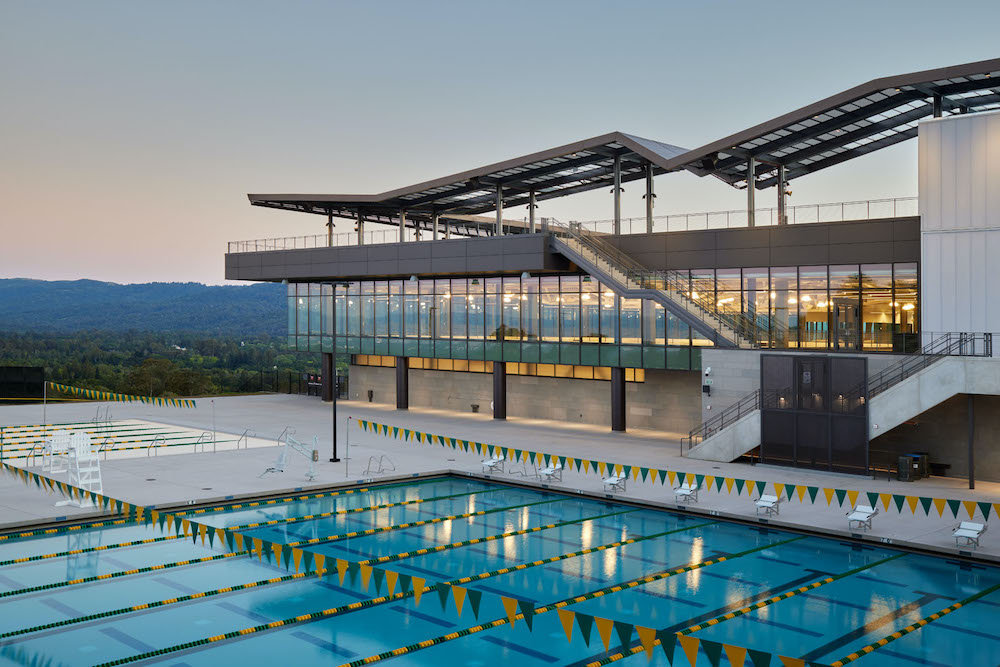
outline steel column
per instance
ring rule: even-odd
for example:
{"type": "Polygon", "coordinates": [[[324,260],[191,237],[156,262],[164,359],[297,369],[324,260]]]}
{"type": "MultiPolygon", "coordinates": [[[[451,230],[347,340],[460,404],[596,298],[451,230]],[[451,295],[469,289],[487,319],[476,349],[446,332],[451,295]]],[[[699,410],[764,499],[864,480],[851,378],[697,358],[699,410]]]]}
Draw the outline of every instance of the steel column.
{"type": "Polygon", "coordinates": [[[437,242],[439,235],[439,214],[435,212],[436,213],[432,213],[432,239],[437,242]]]}
{"type": "Polygon", "coordinates": [[[613,169],[614,217],[614,235],[621,235],[621,158],[617,154],[614,158],[613,169]]]}
{"type": "Polygon", "coordinates": [[[932,103],[933,117],[938,118],[942,117],[943,107],[942,101],[942,96],[939,94],[934,94],[932,98],[932,103]]]}
{"type": "Polygon", "coordinates": [[[399,410],[408,410],[408,357],[398,356],[396,359],[396,408],[399,410]]]}
{"type": "Polygon", "coordinates": [[[787,197],[786,193],[787,189],[787,173],[784,165],[779,165],[777,175],[778,201],[777,199],[778,217],[778,224],[783,225],[788,224],[787,215],[787,197]]]}
{"type": "Polygon", "coordinates": [[[364,227],[363,214],[359,209],[357,216],[357,237],[358,245],[364,245],[364,227]]]}
{"type": "Polygon", "coordinates": [[[327,237],[328,247],[333,247],[333,227],[334,225],[333,220],[333,216],[332,212],[328,213],[327,232],[327,237]]]}
{"type": "Polygon", "coordinates": [[[405,232],[406,228],[406,214],[405,210],[400,210],[399,217],[399,242],[401,243],[405,242],[406,238],[405,232]]]}
{"type": "Polygon", "coordinates": [[[531,190],[529,193],[529,202],[528,206],[529,210],[529,233],[533,234],[536,232],[535,209],[537,208],[535,191],[531,190]]]}
{"type": "Polygon", "coordinates": [[[625,390],[625,369],[620,367],[611,367],[611,427],[613,431],[626,431],[625,390]]]}
{"type": "Polygon", "coordinates": [[[325,402],[331,400],[333,388],[334,376],[334,365],[332,353],[322,353],[321,358],[321,400],[325,402]]]}
{"type": "Polygon", "coordinates": [[[752,157],[747,160],[747,207],[748,227],[755,227],[755,180],[756,160],[752,157]]]}
{"type": "Polygon", "coordinates": [[[968,416],[968,481],[970,489],[975,489],[974,445],[975,437],[974,394],[968,394],[967,408],[968,416]]]}
{"type": "Polygon", "coordinates": [[[503,362],[497,361],[493,363],[493,418],[497,420],[506,420],[507,414],[507,393],[506,364],[503,362]]]}
{"type": "Polygon", "coordinates": [[[646,210],[646,233],[650,235],[653,231],[653,211],[655,195],[653,191],[653,166],[651,162],[646,165],[646,192],[645,196],[646,210]]]}
{"type": "Polygon", "coordinates": [[[497,183],[496,190],[496,221],[494,234],[498,236],[502,235],[503,205],[502,186],[497,183]]]}

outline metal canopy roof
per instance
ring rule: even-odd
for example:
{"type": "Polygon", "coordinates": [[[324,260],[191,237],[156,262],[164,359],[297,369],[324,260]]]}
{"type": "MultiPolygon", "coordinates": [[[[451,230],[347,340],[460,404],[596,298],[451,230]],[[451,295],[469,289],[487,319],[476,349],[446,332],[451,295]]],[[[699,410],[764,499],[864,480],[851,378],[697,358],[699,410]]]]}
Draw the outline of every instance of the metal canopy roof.
{"type": "Polygon", "coordinates": [[[475,215],[495,210],[496,186],[502,187],[504,206],[510,207],[527,204],[532,189],[538,201],[603,187],[610,187],[613,180],[613,164],[616,156],[621,158],[621,182],[644,178],[647,165],[652,166],[654,175],[664,173],[667,161],[687,151],[683,148],[619,132],[612,133],[411,186],[374,195],[249,194],[252,205],[353,218],[360,209],[366,220],[398,223],[399,211],[404,208],[408,219],[428,220],[435,211],[445,219],[450,215],[475,215]]]}
{"type": "MultiPolygon", "coordinates": [[[[504,206],[510,207],[527,204],[532,190],[539,201],[612,185],[614,157],[620,157],[622,183],[643,178],[648,164],[655,175],[682,170],[716,177],[738,188],[746,188],[748,158],[757,159],[754,180],[757,190],[776,185],[779,164],[785,167],[788,180],[873,152],[916,136],[918,121],[939,114],[966,113],[1000,109],[1000,58],[876,79],[691,151],[672,145],[616,132],[376,195],[248,194],[252,205],[352,218],[360,212],[365,220],[398,224],[401,209],[413,224],[423,224],[436,212],[446,224],[457,225],[456,215],[473,216],[495,210],[496,187],[501,186],[504,206]]],[[[466,220],[458,225],[485,229],[492,225],[466,220]]]]}
{"type": "Polygon", "coordinates": [[[731,184],[746,188],[748,158],[752,156],[760,163],[755,170],[756,188],[761,189],[777,184],[777,165],[784,165],[789,180],[892,145],[916,136],[918,120],[934,116],[935,106],[939,102],[941,114],[978,112],[1000,108],[1000,58],[876,79],[709,144],[671,160],[666,167],[671,171],[686,168],[702,175],[713,175],[731,184]]]}

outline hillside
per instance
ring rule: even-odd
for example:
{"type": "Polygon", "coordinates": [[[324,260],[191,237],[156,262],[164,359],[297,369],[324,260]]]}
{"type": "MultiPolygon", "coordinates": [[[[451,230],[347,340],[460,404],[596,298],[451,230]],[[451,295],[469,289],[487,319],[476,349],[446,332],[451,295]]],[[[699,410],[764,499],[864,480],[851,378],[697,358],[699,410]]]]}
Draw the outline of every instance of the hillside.
{"type": "Polygon", "coordinates": [[[82,330],[135,331],[181,331],[197,333],[247,336],[262,335],[283,335],[287,332],[286,287],[280,284],[262,283],[243,286],[209,286],[199,283],[154,283],[126,285],[88,280],[66,281],[49,281],[26,279],[0,279],[0,331],[25,332],[70,332],[82,330]]]}

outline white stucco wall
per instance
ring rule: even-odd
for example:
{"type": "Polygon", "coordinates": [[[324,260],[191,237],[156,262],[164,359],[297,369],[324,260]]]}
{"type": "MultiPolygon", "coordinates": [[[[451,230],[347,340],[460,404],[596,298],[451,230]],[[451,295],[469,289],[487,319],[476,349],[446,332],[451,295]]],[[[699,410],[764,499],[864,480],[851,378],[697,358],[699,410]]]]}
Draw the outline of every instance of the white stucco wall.
{"type": "Polygon", "coordinates": [[[1000,332],[1000,112],[952,116],[923,122],[919,128],[919,207],[921,219],[921,323],[923,332],[1000,332]]]}

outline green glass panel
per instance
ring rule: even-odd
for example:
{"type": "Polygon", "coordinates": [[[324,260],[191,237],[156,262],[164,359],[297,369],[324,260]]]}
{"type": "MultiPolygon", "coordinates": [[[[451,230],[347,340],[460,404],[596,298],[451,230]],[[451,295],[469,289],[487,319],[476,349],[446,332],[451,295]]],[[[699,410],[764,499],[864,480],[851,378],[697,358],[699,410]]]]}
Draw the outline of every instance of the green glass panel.
{"type": "Polygon", "coordinates": [[[569,344],[565,343],[560,345],[560,363],[565,364],[578,365],[580,361],[580,345],[576,344],[569,344]]]}
{"type": "Polygon", "coordinates": [[[539,359],[539,348],[538,344],[532,343],[523,343],[521,346],[521,362],[526,363],[536,363],[539,359]]]}
{"type": "Polygon", "coordinates": [[[681,370],[688,370],[689,366],[690,352],[691,348],[685,347],[668,347],[666,350],[666,367],[670,369],[681,370]]]}
{"type": "Polygon", "coordinates": [[[503,345],[497,341],[487,341],[485,347],[485,359],[491,361],[498,361],[502,360],[503,345]]]}
{"type": "Polygon", "coordinates": [[[698,348],[691,348],[690,362],[687,368],[689,370],[701,370],[702,364],[702,350],[698,348]]]}
{"type": "Polygon", "coordinates": [[[467,359],[468,355],[467,342],[463,340],[453,340],[451,346],[451,358],[456,359],[467,359]]]}
{"type": "Polygon", "coordinates": [[[309,351],[314,352],[321,352],[321,336],[309,336],[309,351]]]}
{"type": "Polygon", "coordinates": [[[641,346],[621,345],[620,366],[628,368],[642,368],[642,350],[641,346]]]}
{"type": "Polygon", "coordinates": [[[374,339],[369,337],[360,338],[361,346],[360,354],[375,354],[375,348],[374,339]]]}
{"type": "Polygon", "coordinates": [[[343,337],[339,337],[336,339],[337,345],[337,354],[345,354],[348,352],[348,348],[347,339],[343,337]]]}
{"type": "Polygon", "coordinates": [[[484,348],[485,346],[483,341],[468,341],[468,359],[481,360],[484,358],[484,348]]]}
{"type": "Polygon", "coordinates": [[[333,341],[332,337],[328,336],[324,336],[321,340],[322,340],[322,352],[327,353],[333,353],[333,341]]]}
{"type": "Polygon", "coordinates": [[[290,334],[287,338],[287,346],[292,349],[296,349],[296,336],[290,334]]]}
{"type": "Polygon", "coordinates": [[[361,354],[361,339],[357,337],[351,337],[347,339],[347,352],[351,354],[361,354]]]}
{"type": "Polygon", "coordinates": [[[600,366],[600,346],[596,344],[583,344],[581,347],[581,355],[580,364],[587,366],[600,366]]]}
{"type": "Polygon", "coordinates": [[[419,351],[418,339],[405,339],[404,344],[404,356],[411,357],[416,357],[420,356],[419,351]]]}
{"type": "Polygon", "coordinates": [[[514,342],[504,342],[502,346],[503,356],[504,361],[518,362],[521,361],[521,344],[514,342]]]}
{"type": "Polygon", "coordinates": [[[404,349],[403,340],[398,338],[389,338],[389,354],[395,356],[405,356],[404,349]]]}
{"type": "Polygon", "coordinates": [[[435,340],[435,352],[434,356],[438,358],[452,358],[450,346],[450,341],[446,340],[435,340]]]}
{"type": "Polygon", "coordinates": [[[297,342],[296,349],[300,351],[308,351],[308,336],[297,336],[297,342]]]}
{"type": "Polygon", "coordinates": [[[619,360],[619,346],[615,345],[601,345],[601,361],[600,365],[605,366],[610,366],[615,367],[620,365],[619,360]]]}
{"type": "Polygon", "coordinates": [[[559,345],[556,343],[540,343],[540,352],[539,363],[551,363],[556,364],[560,363],[559,358],[559,345]]]}
{"type": "Polygon", "coordinates": [[[643,352],[643,367],[653,369],[661,369],[665,368],[665,351],[663,347],[659,346],[645,346],[643,352]]]}
{"type": "Polygon", "coordinates": [[[425,358],[435,358],[434,341],[430,339],[420,339],[419,344],[419,356],[425,358]]]}

